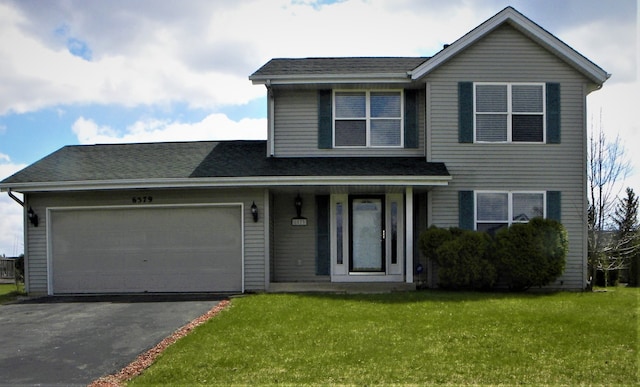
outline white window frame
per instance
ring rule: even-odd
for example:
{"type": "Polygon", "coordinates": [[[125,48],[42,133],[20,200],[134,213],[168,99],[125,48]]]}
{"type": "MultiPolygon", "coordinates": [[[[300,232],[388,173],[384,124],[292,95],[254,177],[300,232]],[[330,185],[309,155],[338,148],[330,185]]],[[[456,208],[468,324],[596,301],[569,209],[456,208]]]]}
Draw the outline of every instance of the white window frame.
{"type": "Polygon", "coordinates": [[[474,116],[473,120],[474,128],[474,143],[480,143],[492,144],[501,143],[528,144],[542,144],[546,143],[546,84],[542,82],[474,82],[473,89],[473,106],[474,116]],[[477,139],[477,115],[488,115],[490,114],[506,114],[507,118],[507,137],[506,141],[481,141],[477,139]],[[477,112],[477,86],[486,86],[507,86],[507,112],[477,112]],[[512,86],[542,86],[542,112],[513,112],[512,105],[512,86]],[[513,114],[518,115],[542,115],[542,140],[533,142],[521,141],[513,141],[512,124],[513,114]]]}
{"type": "Polygon", "coordinates": [[[547,210],[546,206],[547,198],[547,191],[487,191],[474,191],[474,230],[478,230],[478,223],[506,223],[508,227],[517,223],[528,223],[528,221],[517,221],[513,220],[513,194],[531,194],[542,195],[542,202],[543,218],[547,219],[547,210]],[[492,221],[488,220],[478,220],[478,194],[508,194],[508,208],[507,219],[506,221],[500,220],[496,220],[492,221]]]}
{"type": "Polygon", "coordinates": [[[355,148],[359,149],[366,148],[404,148],[404,89],[334,89],[332,96],[332,139],[334,148],[355,148]],[[375,117],[371,117],[370,100],[371,93],[377,92],[394,92],[399,94],[400,100],[400,115],[399,119],[400,143],[397,145],[385,145],[383,146],[371,144],[371,121],[395,119],[388,117],[381,118],[375,117]],[[361,146],[359,145],[336,145],[336,121],[341,120],[350,120],[348,119],[359,120],[364,120],[366,127],[366,144],[361,146]],[[366,108],[365,117],[336,117],[336,93],[342,93],[340,92],[365,93],[365,102],[366,108]]]}

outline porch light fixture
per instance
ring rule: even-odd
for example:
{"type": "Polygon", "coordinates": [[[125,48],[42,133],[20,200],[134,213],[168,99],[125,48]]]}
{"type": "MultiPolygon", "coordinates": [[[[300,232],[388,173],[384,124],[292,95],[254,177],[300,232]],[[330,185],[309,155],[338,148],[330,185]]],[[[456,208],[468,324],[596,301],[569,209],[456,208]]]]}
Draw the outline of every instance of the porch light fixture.
{"type": "Polygon", "coordinates": [[[27,212],[28,221],[29,219],[30,223],[35,227],[38,227],[38,216],[33,210],[30,206],[27,212]]]}
{"type": "Polygon", "coordinates": [[[296,210],[297,218],[301,218],[301,212],[303,203],[302,198],[301,199],[299,192],[298,194],[294,201],[294,205],[296,210]]]}
{"type": "Polygon", "coordinates": [[[301,212],[303,203],[302,199],[299,193],[298,194],[294,200],[294,208],[295,206],[297,216],[291,219],[291,225],[294,226],[307,226],[307,219],[303,217],[301,212]]]}
{"type": "Polygon", "coordinates": [[[258,220],[258,208],[254,201],[249,209],[251,209],[251,213],[253,217],[254,222],[257,222],[258,220]]]}

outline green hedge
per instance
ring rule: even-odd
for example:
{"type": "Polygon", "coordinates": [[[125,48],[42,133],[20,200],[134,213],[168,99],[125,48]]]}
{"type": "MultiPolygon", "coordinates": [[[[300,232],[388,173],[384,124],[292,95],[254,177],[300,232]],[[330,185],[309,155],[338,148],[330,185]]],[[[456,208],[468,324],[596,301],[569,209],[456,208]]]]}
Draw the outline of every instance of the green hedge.
{"type": "Polygon", "coordinates": [[[489,289],[500,283],[513,290],[524,290],[534,286],[544,286],[558,278],[564,271],[568,249],[568,240],[566,231],[560,222],[548,219],[536,218],[525,224],[515,224],[498,232],[494,239],[484,232],[472,231],[464,231],[458,228],[443,229],[433,226],[419,235],[419,246],[426,258],[435,261],[438,265],[438,286],[450,289],[489,289]]]}
{"type": "Polygon", "coordinates": [[[550,219],[534,218],[527,224],[515,224],[508,228],[500,230],[496,235],[496,260],[498,269],[509,288],[516,290],[524,290],[534,286],[544,286],[554,281],[564,272],[568,250],[568,239],[566,229],[558,222],[550,219]]]}

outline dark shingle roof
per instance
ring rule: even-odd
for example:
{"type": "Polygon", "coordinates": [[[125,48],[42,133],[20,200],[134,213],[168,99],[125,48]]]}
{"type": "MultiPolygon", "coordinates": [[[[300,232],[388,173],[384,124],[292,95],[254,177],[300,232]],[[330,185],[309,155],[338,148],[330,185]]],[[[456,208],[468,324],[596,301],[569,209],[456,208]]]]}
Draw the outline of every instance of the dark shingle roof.
{"type": "Polygon", "coordinates": [[[427,163],[423,157],[328,157],[272,158],[266,157],[266,141],[230,141],[226,142],[188,142],[66,146],[0,182],[7,187],[17,183],[53,183],[58,182],[140,180],[233,177],[326,176],[429,176],[446,177],[450,175],[443,163],[427,163]]]}
{"type": "Polygon", "coordinates": [[[105,180],[171,178],[180,178],[187,177],[211,151],[218,144],[215,142],[186,142],[182,143],[157,143],[66,146],[51,154],[2,181],[3,184],[10,183],[105,180]]]}
{"type": "Polygon", "coordinates": [[[449,176],[444,163],[427,163],[423,157],[294,157],[290,158],[266,157],[266,142],[251,142],[232,141],[221,142],[211,154],[207,156],[190,177],[231,177],[238,176],[242,177],[259,176],[426,176],[449,176]]]}
{"type": "Polygon", "coordinates": [[[368,74],[394,74],[405,73],[414,69],[430,58],[427,57],[336,57],[332,58],[278,58],[272,59],[251,75],[249,79],[283,75],[289,76],[304,75],[368,74]]]}

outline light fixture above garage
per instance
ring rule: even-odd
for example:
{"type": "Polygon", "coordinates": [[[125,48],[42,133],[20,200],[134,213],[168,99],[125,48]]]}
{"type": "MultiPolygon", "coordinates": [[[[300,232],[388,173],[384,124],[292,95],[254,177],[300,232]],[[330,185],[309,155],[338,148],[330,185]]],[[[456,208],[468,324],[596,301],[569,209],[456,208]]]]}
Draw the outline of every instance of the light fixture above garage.
{"type": "Polygon", "coordinates": [[[38,221],[38,216],[33,210],[30,206],[27,212],[27,217],[30,222],[34,227],[38,227],[39,219],[38,221]]]}

